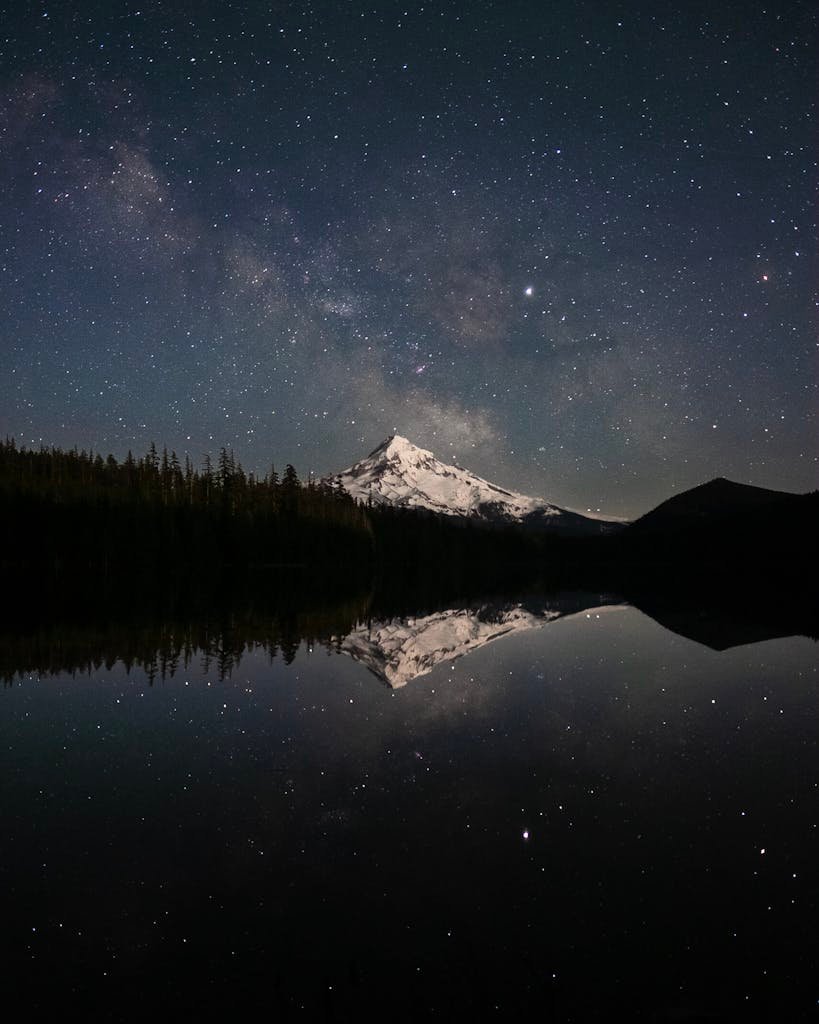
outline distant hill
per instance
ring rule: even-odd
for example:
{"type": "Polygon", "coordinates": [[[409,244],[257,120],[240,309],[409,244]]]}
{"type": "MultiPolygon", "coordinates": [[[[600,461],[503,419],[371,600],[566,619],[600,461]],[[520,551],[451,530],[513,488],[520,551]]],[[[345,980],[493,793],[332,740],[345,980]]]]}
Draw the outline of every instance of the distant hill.
{"type": "Polygon", "coordinates": [[[621,537],[624,549],[632,556],[661,561],[700,560],[737,562],[798,560],[803,563],[816,557],[819,519],[819,492],[796,494],[757,487],[718,478],[667,500],[626,528],[621,537]]]}
{"type": "Polygon", "coordinates": [[[636,521],[632,526],[641,531],[689,525],[709,520],[725,519],[746,513],[764,510],[771,511],[799,500],[805,496],[734,482],[724,478],[717,478],[666,500],[636,521]]]}

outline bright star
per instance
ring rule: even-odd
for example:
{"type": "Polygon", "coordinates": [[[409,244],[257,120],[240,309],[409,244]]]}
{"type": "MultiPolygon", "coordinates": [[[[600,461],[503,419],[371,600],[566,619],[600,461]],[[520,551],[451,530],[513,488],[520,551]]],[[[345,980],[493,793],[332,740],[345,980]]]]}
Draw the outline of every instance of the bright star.
{"type": "Polygon", "coordinates": [[[524,291],[524,293],[527,297],[531,297],[533,294],[534,290],[532,286],[527,286],[524,291]]]}

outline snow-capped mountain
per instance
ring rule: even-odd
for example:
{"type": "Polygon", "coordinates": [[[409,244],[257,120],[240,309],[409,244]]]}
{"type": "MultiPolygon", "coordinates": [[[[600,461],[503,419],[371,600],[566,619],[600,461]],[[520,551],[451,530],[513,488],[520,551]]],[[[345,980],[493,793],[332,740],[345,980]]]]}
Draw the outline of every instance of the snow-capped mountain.
{"type": "Polygon", "coordinates": [[[334,486],[339,486],[357,500],[389,505],[425,509],[440,514],[469,517],[492,521],[516,522],[567,533],[601,533],[615,527],[614,521],[596,519],[558,507],[543,499],[528,496],[502,488],[462,468],[439,461],[431,452],[418,447],[399,435],[392,435],[366,457],[347,469],[325,480],[334,486]]]}

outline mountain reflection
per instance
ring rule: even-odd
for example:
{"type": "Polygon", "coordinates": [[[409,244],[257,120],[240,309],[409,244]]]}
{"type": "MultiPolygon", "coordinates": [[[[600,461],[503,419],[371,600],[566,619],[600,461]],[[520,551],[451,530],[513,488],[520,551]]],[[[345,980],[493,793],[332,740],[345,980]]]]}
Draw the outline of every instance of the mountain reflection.
{"type": "Polygon", "coordinates": [[[458,659],[500,639],[541,627],[554,620],[592,608],[617,605],[617,599],[604,596],[576,594],[553,597],[540,603],[503,604],[491,603],[474,608],[448,609],[420,617],[409,617],[370,622],[351,631],[341,642],[338,649],[363,665],[391,688],[399,688],[411,681],[430,672],[441,663],[458,659]]]}
{"type": "Polygon", "coordinates": [[[539,628],[567,616],[613,606],[633,605],[673,632],[716,650],[791,635],[819,636],[818,614],[813,603],[784,587],[769,594],[746,587],[655,587],[637,589],[544,591],[536,594],[480,596],[390,594],[389,601],[370,594],[323,600],[299,591],[259,593],[220,591],[218,601],[212,598],[182,601],[90,606],[70,603],[41,610],[37,616],[7,612],[0,626],[0,676],[8,686],[19,676],[47,676],[59,673],[91,674],[118,664],[144,671],[150,681],[170,679],[193,664],[220,679],[229,678],[247,653],[260,650],[289,664],[304,650],[322,649],[352,657],[392,689],[401,687],[445,662],[455,660],[499,640],[539,628]]]}

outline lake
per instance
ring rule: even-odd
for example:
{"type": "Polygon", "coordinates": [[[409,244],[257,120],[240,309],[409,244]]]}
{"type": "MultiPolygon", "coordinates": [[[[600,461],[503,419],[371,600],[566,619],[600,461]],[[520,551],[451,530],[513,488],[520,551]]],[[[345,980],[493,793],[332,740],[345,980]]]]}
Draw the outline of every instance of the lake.
{"type": "Polygon", "coordinates": [[[819,992],[816,952],[819,845],[819,663],[815,641],[803,635],[733,645],[684,637],[612,595],[563,595],[550,600],[488,602],[381,618],[351,616],[349,625],[275,639],[189,631],[152,655],[153,633],[126,650],[126,628],[83,639],[75,629],[30,640],[0,696],[3,820],[0,868],[6,1001],[20,997],[34,1014],[69,1005],[98,1019],[128,1020],[153,1012],[265,1014],[274,1019],[358,1020],[376,1012],[391,1020],[450,1019],[456,1012],[562,1021],[609,1019],[619,1010],[632,1020],[795,1020],[815,1014],[819,992]]]}

